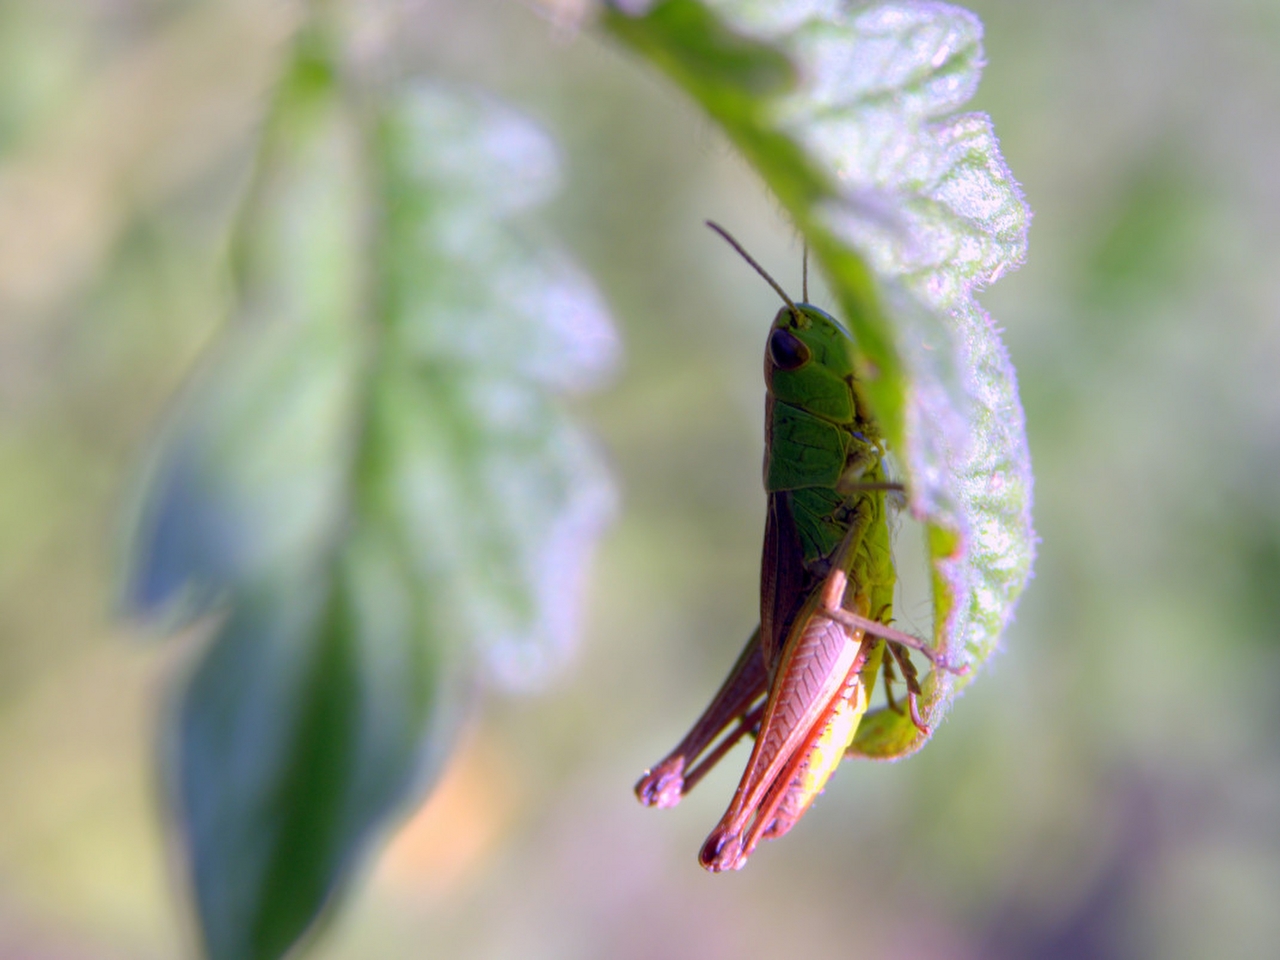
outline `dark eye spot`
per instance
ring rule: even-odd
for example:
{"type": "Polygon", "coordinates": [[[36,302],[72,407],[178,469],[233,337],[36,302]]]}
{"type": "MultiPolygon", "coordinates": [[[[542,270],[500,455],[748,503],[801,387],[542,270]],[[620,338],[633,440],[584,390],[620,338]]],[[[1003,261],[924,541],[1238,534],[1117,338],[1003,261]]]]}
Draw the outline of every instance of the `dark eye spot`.
{"type": "Polygon", "coordinates": [[[771,359],[777,368],[787,371],[797,369],[809,361],[811,356],[809,349],[804,343],[787,329],[779,327],[773,330],[769,339],[769,351],[771,359]]]}

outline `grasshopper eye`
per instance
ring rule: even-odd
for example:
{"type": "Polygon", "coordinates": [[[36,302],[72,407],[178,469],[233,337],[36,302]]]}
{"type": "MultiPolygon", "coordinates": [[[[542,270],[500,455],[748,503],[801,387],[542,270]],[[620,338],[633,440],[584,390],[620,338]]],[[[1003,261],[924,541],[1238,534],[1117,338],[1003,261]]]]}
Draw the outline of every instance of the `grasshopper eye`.
{"type": "Polygon", "coordinates": [[[768,346],[770,357],[777,368],[786,371],[797,369],[807,363],[811,357],[809,348],[786,328],[778,327],[771,332],[768,346]]]}

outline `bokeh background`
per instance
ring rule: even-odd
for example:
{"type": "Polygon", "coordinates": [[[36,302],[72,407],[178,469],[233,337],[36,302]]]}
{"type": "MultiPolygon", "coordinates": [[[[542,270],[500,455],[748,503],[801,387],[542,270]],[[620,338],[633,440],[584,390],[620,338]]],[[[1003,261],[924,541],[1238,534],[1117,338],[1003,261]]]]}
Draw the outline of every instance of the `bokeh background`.
{"type": "MultiPolygon", "coordinates": [[[[701,224],[708,216],[727,224],[792,291],[799,287],[799,243],[753,175],[671,85],[589,31],[578,35],[509,0],[353,1],[354,41],[403,69],[484,84],[539,120],[562,144],[567,186],[550,211],[552,227],[595,275],[626,341],[627,363],[611,389],[578,404],[612,457],[623,507],[600,552],[583,648],[574,669],[537,697],[486,698],[432,801],[390,836],[313,953],[322,958],[518,957],[1242,958],[1274,955],[1280,930],[1280,262],[1280,4],[1266,0],[970,2],[986,24],[989,67],[974,107],[989,112],[1035,213],[1028,264],[984,294],[1019,371],[1036,474],[1037,572],[1002,647],[925,752],[899,765],[848,764],[786,842],[764,845],[743,873],[713,878],[696,867],[695,852],[730,796],[745,754],[735,754],[675,811],[642,810],[630,793],[635,777],[674,743],[707,700],[753,625],[762,514],[760,353],[774,298],[701,224]]],[[[266,89],[298,13],[291,4],[220,0],[4,0],[0,5],[0,958],[168,958],[191,952],[182,877],[166,849],[154,758],[174,646],[114,618],[121,525],[139,460],[173,393],[221,325],[230,299],[224,249],[266,89]]],[[[927,591],[909,576],[898,614],[909,625],[927,623],[927,591]]],[[[898,551],[903,567],[920,564],[913,529],[904,522],[898,551]]]]}

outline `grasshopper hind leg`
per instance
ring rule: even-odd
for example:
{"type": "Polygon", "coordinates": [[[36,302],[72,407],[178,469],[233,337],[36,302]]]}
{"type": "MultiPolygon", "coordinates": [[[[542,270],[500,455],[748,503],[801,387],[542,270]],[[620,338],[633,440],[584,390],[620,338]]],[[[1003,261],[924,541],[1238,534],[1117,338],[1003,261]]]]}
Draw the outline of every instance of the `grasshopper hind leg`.
{"type": "Polygon", "coordinates": [[[729,675],[711,703],[679,744],[655,766],[646,771],[634,787],[641,804],[663,808],[674,806],[728,750],[744,736],[758,729],[768,682],[758,627],[752,634],[729,675]]]}
{"type": "Polygon", "coordinates": [[[885,659],[882,664],[882,677],[885,696],[888,708],[899,715],[903,712],[902,708],[897,702],[893,692],[893,685],[897,680],[891,659],[885,659]]]}
{"type": "MultiPolygon", "coordinates": [[[[931,731],[929,725],[924,722],[919,714],[918,699],[921,695],[921,689],[916,668],[906,648],[901,644],[891,641],[886,641],[886,646],[900,670],[907,688],[907,701],[912,722],[926,737],[931,731]]],[[[890,668],[890,661],[886,660],[884,664],[887,689],[890,668]]]]}

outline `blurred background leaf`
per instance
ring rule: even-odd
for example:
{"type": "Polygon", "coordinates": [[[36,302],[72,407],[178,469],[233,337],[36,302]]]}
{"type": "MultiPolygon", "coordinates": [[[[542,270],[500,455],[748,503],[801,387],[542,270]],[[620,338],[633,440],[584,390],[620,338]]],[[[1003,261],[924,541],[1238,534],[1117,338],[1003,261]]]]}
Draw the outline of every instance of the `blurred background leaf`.
{"type": "MultiPolygon", "coordinates": [[[[972,108],[988,111],[1037,215],[1029,263],[983,294],[1017,366],[1037,478],[1038,573],[999,652],[922,753],[899,765],[846,765],[800,826],[738,876],[704,877],[693,855],[733,786],[735,757],[670,815],[640,809],[629,790],[641,768],[677,740],[753,627],[762,523],[760,354],[774,303],[701,223],[725,222],[789,290],[800,286],[800,249],[788,220],[732,148],[676,88],[588,31],[576,37],[509,0],[367,0],[350,34],[364,63],[484,85],[534,118],[562,144],[569,188],[549,203],[550,226],[595,274],[626,331],[628,367],[614,390],[575,402],[608,444],[627,506],[603,550],[580,660],[552,697],[491,703],[463,735],[430,803],[398,832],[315,957],[744,957],[776,952],[887,957],[1266,957],[1280,936],[1280,845],[1274,813],[1280,802],[1274,559],[1280,539],[1277,283],[1280,7],[1255,0],[1056,4],[977,0],[988,64],[972,108]],[[1141,245],[1167,218],[1185,239],[1154,256],[1141,245]],[[1137,277],[1099,277],[1132,263],[1137,277]]],[[[4,57],[5,99],[36,89],[5,141],[0,198],[37,168],[50,179],[30,213],[0,218],[0,887],[0,952],[28,958],[167,958],[183,954],[180,889],[167,872],[150,773],[158,693],[186,644],[140,647],[110,618],[112,530],[132,464],[230,306],[225,240],[252,155],[252,133],[297,11],[286,3],[125,1],[7,3],[4,57]],[[60,265],[36,299],[31,262],[60,265]],[[91,188],[106,204],[71,208],[91,188]]],[[[916,534],[904,523],[898,566],[914,573],[895,607],[909,627],[928,630],[928,590],[916,534]]]]}
{"type": "Polygon", "coordinates": [[[170,422],[140,506],[126,592],[132,612],[185,622],[210,613],[219,622],[179,698],[166,758],[207,954],[215,960],[280,957],[298,940],[350,874],[387,815],[423,793],[456,733],[457,713],[478,662],[508,686],[537,687],[568,656],[576,637],[587,560],[610,507],[609,486],[588,442],[565,420],[551,393],[598,381],[615,353],[612,329],[592,288],[564,257],[513,229],[511,219],[555,190],[558,156],[543,134],[526,119],[480,94],[427,85],[363,91],[349,80],[321,16],[302,30],[270,102],[258,163],[232,240],[239,315],[170,422]]]}

